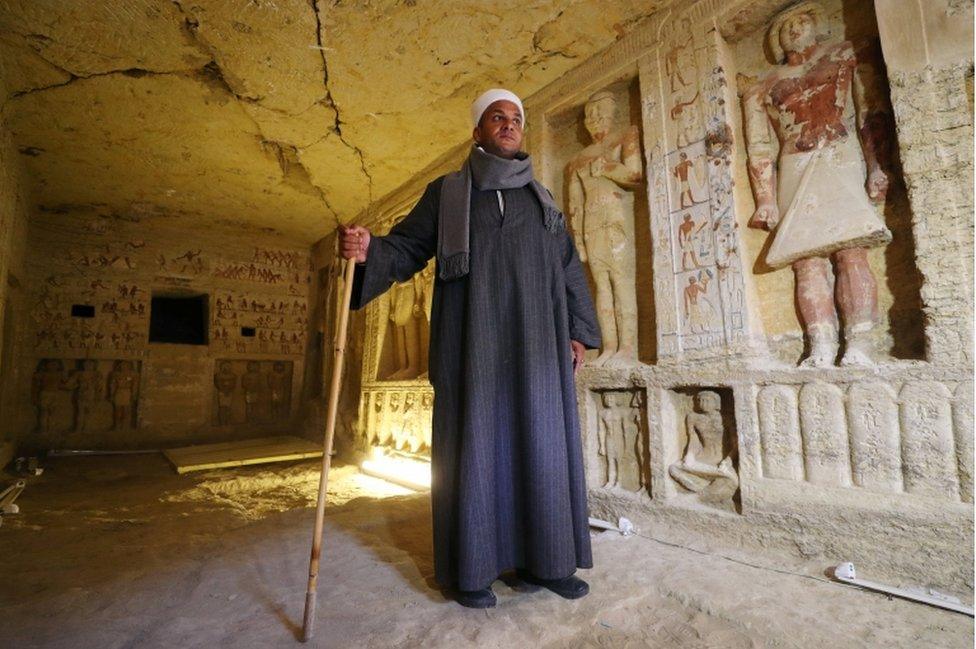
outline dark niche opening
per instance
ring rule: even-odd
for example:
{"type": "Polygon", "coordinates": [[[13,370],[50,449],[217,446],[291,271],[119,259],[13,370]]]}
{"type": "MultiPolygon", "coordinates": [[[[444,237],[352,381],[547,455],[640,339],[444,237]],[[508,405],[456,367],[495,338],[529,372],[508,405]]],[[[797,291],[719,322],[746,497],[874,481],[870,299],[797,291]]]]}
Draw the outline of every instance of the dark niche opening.
{"type": "Polygon", "coordinates": [[[151,299],[149,342],[200,345],[207,344],[208,295],[177,296],[169,295],[153,295],[151,299]]]}
{"type": "Polygon", "coordinates": [[[77,304],[73,304],[71,307],[71,317],[92,318],[95,316],[95,308],[93,305],[77,304]]]}
{"type": "Polygon", "coordinates": [[[243,337],[255,337],[256,333],[256,329],[253,327],[241,327],[240,335],[243,337]]]}

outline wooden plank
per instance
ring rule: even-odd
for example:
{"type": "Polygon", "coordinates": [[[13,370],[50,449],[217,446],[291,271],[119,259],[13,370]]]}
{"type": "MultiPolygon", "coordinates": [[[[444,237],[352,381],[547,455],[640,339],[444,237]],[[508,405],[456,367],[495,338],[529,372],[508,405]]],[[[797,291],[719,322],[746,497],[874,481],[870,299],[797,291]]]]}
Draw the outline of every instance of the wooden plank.
{"type": "Polygon", "coordinates": [[[173,465],[177,472],[181,474],[193,471],[313,458],[323,456],[321,447],[305,439],[292,436],[278,436],[212,444],[198,445],[167,450],[163,453],[173,465]]]}

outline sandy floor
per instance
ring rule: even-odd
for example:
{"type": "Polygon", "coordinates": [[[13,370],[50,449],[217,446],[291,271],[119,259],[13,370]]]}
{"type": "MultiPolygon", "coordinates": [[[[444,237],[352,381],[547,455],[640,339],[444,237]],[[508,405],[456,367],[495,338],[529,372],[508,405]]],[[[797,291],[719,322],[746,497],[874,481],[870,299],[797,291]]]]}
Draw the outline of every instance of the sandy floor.
{"type": "MultiPolygon", "coordinates": [[[[19,502],[23,514],[8,518],[0,530],[0,647],[61,647],[75,649],[229,647],[239,648],[295,647],[300,628],[317,476],[315,462],[175,476],[161,457],[61,458],[50,462],[44,476],[33,479],[19,502]]],[[[591,596],[571,603],[545,591],[521,596],[497,581],[498,608],[486,611],[466,610],[447,600],[431,586],[432,565],[427,499],[357,474],[350,466],[333,472],[333,500],[326,526],[325,560],[320,579],[316,647],[683,647],[732,649],[742,647],[973,647],[971,618],[826,582],[819,576],[785,574],[658,543],[648,538],[603,533],[593,537],[596,569],[580,573],[591,583],[591,596]]]]}

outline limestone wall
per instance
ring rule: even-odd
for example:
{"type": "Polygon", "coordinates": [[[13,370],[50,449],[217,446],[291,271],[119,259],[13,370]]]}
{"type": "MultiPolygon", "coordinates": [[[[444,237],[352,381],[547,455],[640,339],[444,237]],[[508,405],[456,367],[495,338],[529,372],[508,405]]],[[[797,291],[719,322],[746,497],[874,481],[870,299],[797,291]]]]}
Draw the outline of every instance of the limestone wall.
{"type": "Polygon", "coordinates": [[[23,349],[15,343],[19,332],[25,324],[23,316],[26,308],[25,292],[24,288],[28,198],[19,155],[4,124],[0,122],[0,440],[14,436],[9,414],[15,406],[11,388],[20,378],[17,360],[23,349]]]}
{"type": "Polygon", "coordinates": [[[28,321],[18,340],[22,350],[15,396],[20,407],[10,414],[21,445],[29,448],[92,447],[127,448],[292,432],[304,378],[304,362],[308,339],[309,296],[314,287],[308,248],[267,234],[219,227],[191,232],[162,218],[128,220],[108,212],[68,209],[38,213],[31,219],[27,261],[28,321]],[[149,342],[154,298],[189,298],[203,303],[204,344],[149,342]],[[136,378],[122,380],[126,363],[136,378]]]}

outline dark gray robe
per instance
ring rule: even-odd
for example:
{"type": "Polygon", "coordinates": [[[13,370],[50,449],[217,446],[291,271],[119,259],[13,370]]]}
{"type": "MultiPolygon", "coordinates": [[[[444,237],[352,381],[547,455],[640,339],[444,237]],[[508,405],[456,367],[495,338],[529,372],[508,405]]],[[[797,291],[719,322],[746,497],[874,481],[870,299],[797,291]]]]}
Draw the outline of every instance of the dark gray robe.
{"type": "MultiPolygon", "coordinates": [[[[431,492],[436,580],[444,587],[468,590],[486,588],[507,568],[524,568],[541,578],[561,578],[592,565],[584,475],[570,341],[574,338],[589,348],[599,348],[601,337],[589,289],[573,241],[564,227],[555,233],[545,230],[539,201],[527,187],[503,190],[505,212],[502,216],[495,192],[472,189],[470,228],[470,273],[460,279],[443,282],[435,272],[428,376],[434,388],[431,492]]],[[[419,203],[387,236],[372,236],[365,265],[357,266],[352,308],[359,308],[397,282],[407,280],[435,255],[442,177],[429,185],[419,203]]]]}

